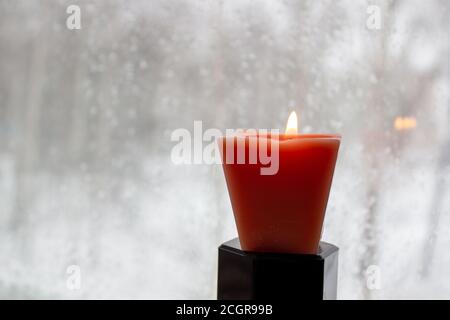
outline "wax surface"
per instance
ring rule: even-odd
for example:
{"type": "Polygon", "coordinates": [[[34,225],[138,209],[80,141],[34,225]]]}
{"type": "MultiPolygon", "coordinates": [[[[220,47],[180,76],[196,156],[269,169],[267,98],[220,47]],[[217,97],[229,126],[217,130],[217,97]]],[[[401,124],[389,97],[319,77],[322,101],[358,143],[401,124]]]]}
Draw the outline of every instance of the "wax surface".
{"type": "MultiPolygon", "coordinates": [[[[281,135],[271,137],[279,146],[279,169],[276,175],[261,175],[260,169],[263,164],[235,164],[226,164],[225,148],[239,139],[235,137],[224,137],[218,140],[223,162],[223,167],[242,249],[246,251],[292,253],[316,254],[321,236],[323,222],[340,142],[340,135],[281,135]]],[[[247,157],[255,146],[255,140],[268,138],[257,136],[245,136],[245,148],[247,157]]],[[[237,151],[236,142],[233,149],[237,151]]]]}

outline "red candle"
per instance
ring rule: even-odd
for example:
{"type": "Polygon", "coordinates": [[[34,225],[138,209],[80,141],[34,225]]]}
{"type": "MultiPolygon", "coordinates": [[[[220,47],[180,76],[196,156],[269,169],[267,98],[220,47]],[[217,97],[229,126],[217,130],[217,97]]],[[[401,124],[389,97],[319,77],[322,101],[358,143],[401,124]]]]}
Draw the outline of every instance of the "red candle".
{"type": "Polygon", "coordinates": [[[273,135],[247,134],[223,137],[219,139],[219,143],[226,180],[242,249],[245,251],[291,253],[316,254],[321,235],[322,227],[341,137],[337,135],[327,134],[297,134],[297,120],[295,114],[290,117],[286,134],[273,135]],[[255,163],[227,163],[226,148],[234,148],[234,158],[237,154],[237,141],[241,142],[248,160],[249,156],[263,139],[268,139],[269,152],[278,150],[279,167],[275,175],[262,175],[260,169],[265,166],[259,162],[255,163]]]}

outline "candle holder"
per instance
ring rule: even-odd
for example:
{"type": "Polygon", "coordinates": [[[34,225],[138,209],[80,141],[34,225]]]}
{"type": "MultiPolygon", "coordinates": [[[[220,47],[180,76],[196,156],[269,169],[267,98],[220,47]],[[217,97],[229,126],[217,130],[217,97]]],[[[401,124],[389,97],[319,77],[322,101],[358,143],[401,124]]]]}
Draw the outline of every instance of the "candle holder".
{"type": "Polygon", "coordinates": [[[320,242],[318,254],[292,254],[280,253],[248,252],[242,251],[238,237],[221,245],[218,250],[218,286],[217,299],[223,300],[272,299],[292,299],[331,300],[336,299],[337,291],[338,247],[325,242],[320,242]]]}
{"type": "Polygon", "coordinates": [[[246,131],[235,135],[220,137],[218,143],[229,194],[239,237],[223,244],[219,248],[218,281],[218,299],[336,299],[337,281],[338,247],[320,241],[325,213],[341,139],[341,135],[325,134],[297,134],[297,120],[294,112],[289,118],[286,134],[246,131]],[[256,155],[262,155],[271,155],[270,162],[264,157],[258,161],[256,155]],[[266,173],[267,163],[277,169],[266,173]]]}

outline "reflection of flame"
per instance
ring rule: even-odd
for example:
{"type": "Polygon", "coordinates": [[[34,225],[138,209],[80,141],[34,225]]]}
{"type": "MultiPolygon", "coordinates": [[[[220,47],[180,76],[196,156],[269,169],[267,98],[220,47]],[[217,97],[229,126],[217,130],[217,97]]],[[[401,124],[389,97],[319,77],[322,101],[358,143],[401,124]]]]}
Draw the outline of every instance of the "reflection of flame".
{"type": "Polygon", "coordinates": [[[410,130],[414,129],[417,125],[417,123],[416,118],[412,117],[396,117],[394,124],[395,129],[400,131],[405,130],[410,130]]]}
{"type": "Polygon", "coordinates": [[[288,134],[297,134],[298,132],[298,121],[297,116],[295,111],[292,111],[288,119],[288,120],[285,133],[288,134]]]}

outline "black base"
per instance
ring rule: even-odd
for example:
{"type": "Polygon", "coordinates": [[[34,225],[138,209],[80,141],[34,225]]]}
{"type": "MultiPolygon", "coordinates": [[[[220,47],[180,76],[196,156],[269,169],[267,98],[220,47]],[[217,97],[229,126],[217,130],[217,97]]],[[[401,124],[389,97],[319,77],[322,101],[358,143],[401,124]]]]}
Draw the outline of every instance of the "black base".
{"type": "Polygon", "coordinates": [[[285,254],[245,252],[240,249],[239,239],[235,238],[223,244],[219,248],[218,281],[218,300],[264,299],[297,299],[330,300],[336,299],[337,289],[338,248],[330,243],[320,242],[318,255],[298,254],[285,254]]]}

